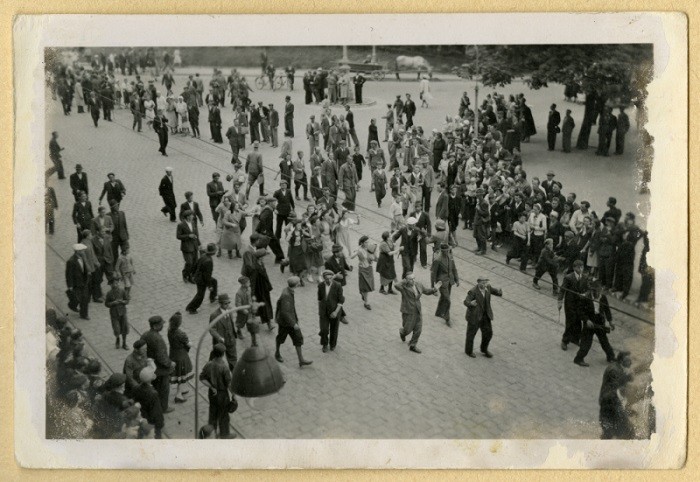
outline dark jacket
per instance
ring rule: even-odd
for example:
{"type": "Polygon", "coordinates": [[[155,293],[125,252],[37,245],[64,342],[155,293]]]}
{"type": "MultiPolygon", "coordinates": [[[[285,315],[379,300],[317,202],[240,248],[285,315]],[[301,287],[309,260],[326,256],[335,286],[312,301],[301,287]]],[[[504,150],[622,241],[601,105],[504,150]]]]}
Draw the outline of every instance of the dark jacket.
{"type": "Polygon", "coordinates": [[[343,279],[337,280],[341,286],[346,286],[346,271],[350,271],[351,269],[347,262],[345,257],[341,256],[339,262],[334,255],[325,262],[324,267],[329,270],[334,272],[336,274],[341,274],[343,279]]]}
{"type": "Polygon", "coordinates": [[[292,329],[298,322],[298,318],[295,306],[295,299],[294,292],[287,287],[283,289],[283,290],[277,302],[275,313],[275,319],[278,324],[292,329]]]}
{"type": "Polygon", "coordinates": [[[285,193],[280,189],[274,192],[273,196],[277,201],[277,208],[276,208],[278,215],[287,216],[295,207],[294,199],[290,189],[287,189],[285,193]]]}
{"type": "Polygon", "coordinates": [[[403,247],[402,256],[416,256],[418,252],[418,237],[420,233],[417,229],[413,229],[411,233],[409,233],[408,229],[405,227],[399,230],[392,236],[392,240],[395,241],[399,238],[401,238],[401,246],[403,247]]]}
{"type": "Polygon", "coordinates": [[[161,180],[159,187],[159,194],[163,199],[164,203],[168,206],[176,206],[176,202],[175,197],[173,186],[173,182],[166,174],[161,180]]]}
{"type": "Polygon", "coordinates": [[[69,178],[70,186],[74,195],[76,195],[78,191],[82,191],[88,194],[88,178],[86,173],[82,171],[82,177],[78,178],[78,174],[77,172],[70,175],[69,178]]]}
{"type": "Polygon", "coordinates": [[[184,220],[177,225],[176,236],[181,242],[181,251],[188,253],[197,252],[200,242],[198,234],[198,230],[196,221],[192,221],[192,231],[184,220]],[[191,234],[195,234],[198,238],[193,239],[188,236],[191,234]]]}
{"type": "Polygon", "coordinates": [[[211,284],[213,269],[213,260],[210,255],[203,254],[205,255],[200,256],[195,263],[194,270],[193,279],[196,285],[204,285],[208,286],[211,284]]]}
{"type": "MultiPolygon", "coordinates": [[[[179,215],[182,219],[182,215],[185,211],[190,210],[194,213],[195,218],[199,220],[200,224],[203,224],[203,216],[199,207],[199,203],[192,201],[192,209],[187,201],[180,205],[179,211],[179,215]]],[[[196,219],[194,223],[196,225],[196,219]]]]}
{"type": "Polygon", "coordinates": [[[87,264],[83,259],[83,267],[81,268],[78,258],[79,255],[73,254],[66,263],[66,270],[65,275],[67,288],[71,289],[74,288],[81,289],[88,285],[89,279],[89,273],[87,268],[87,264]]]}
{"type": "Polygon", "coordinates": [[[166,375],[171,372],[172,363],[169,357],[167,345],[160,333],[152,329],[150,329],[142,335],[141,339],[145,341],[147,345],[147,357],[154,360],[156,367],[155,375],[159,376],[166,375]]]}
{"type": "Polygon", "coordinates": [[[110,211],[109,215],[112,220],[112,233],[113,239],[120,241],[127,241],[129,237],[128,229],[125,214],[123,211],[110,211]]]}
{"type": "Polygon", "coordinates": [[[276,239],[274,233],[273,222],[273,218],[274,214],[272,209],[266,206],[262,211],[259,216],[259,220],[256,232],[264,235],[272,239],[276,239]]]}
{"type": "Polygon", "coordinates": [[[476,325],[480,324],[485,313],[487,315],[489,320],[493,320],[493,314],[491,306],[491,295],[502,296],[502,291],[487,285],[483,296],[477,285],[468,291],[464,304],[467,308],[466,319],[469,324],[476,325]],[[472,306],[470,305],[473,300],[477,300],[477,306],[472,306]]]}
{"type": "Polygon", "coordinates": [[[102,192],[99,198],[101,202],[105,195],[107,196],[107,201],[115,200],[120,203],[126,191],[124,186],[120,180],[115,179],[114,187],[109,180],[104,183],[102,192]]]}
{"type": "Polygon", "coordinates": [[[206,184],[207,194],[209,198],[209,203],[210,207],[215,208],[221,203],[222,198],[225,191],[223,185],[220,181],[212,181],[206,184]]]}
{"type": "Polygon", "coordinates": [[[558,296],[558,300],[564,300],[564,306],[567,311],[580,309],[582,301],[581,295],[588,292],[588,278],[581,273],[580,280],[576,280],[576,274],[573,272],[564,277],[558,296]]]}
{"type": "Polygon", "coordinates": [[[86,201],[84,207],[79,201],[74,204],[72,215],[73,223],[79,225],[83,229],[89,229],[91,225],[91,222],[94,217],[92,206],[90,202],[86,201]]]}
{"type": "Polygon", "coordinates": [[[318,284],[317,298],[319,303],[319,315],[321,319],[330,319],[330,315],[337,309],[338,304],[343,304],[345,300],[341,284],[335,281],[331,281],[330,292],[326,298],[325,281],[318,284]]]}

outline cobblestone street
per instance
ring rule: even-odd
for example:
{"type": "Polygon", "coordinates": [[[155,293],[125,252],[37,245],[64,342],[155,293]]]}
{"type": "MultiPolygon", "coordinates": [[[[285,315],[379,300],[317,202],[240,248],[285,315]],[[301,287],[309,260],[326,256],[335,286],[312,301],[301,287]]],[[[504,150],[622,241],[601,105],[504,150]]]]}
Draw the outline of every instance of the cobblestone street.
{"type": "MultiPolygon", "coordinates": [[[[349,325],[341,325],[337,351],[322,354],[318,335],[318,316],[315,285],[296,288],[297,311],[305,341],[304,354],[315,363],[300,370],[290,341],[283,346],[285,386],[277,395],[241,404],[232,418],[233,428],[244,438],[335,438],[578,439],[599,438],[598,396],[606,359],[597,342],[588,356],[589,369],[574,365],[574,345],[565,352],[559,348],[565,315],[560,314],[547,282],[540,293],[531,288],[531,277],[504,263],[504,254],[491,252],[484,258],[470,253],[476,247],[471,231],[460,230],[455,259],[462,284],[452,292],[452,328],[434,315],[438,297],[423,297],[423,331],[419,344],[423,354],[413,354],[398,336],[400,296],[370,295],[371,311],[364,309],[358,290],[357,269],[351,273],[345,291],[349,325]],[[466,328],[464,298],[481,274],[489,275],[492,286],[503,289],[503,298],[493,298],[494,319],[493,359],[467,357],[463,351],[466,328]]],[[[205,218],[200,233],[203,244],[216,240],[205,187],[213,172],[232,173],[228,144],[211,144],[205,108],[200,117],[202,140],[170,135],[167,159],[158,153],[157,135],[145,125],[142,134],[131,131],[131,116],[126,109],[113,112],[114,122],[103,121],[94,129],[89,114],[62,115],[59,105],[48,97],[46,140],[57,129],[67,177],[80,162],[90,179],[89,198],[97,215],[98,197],[108,172],[114,172],[128,191],[120,207],[126,213],[136,274],[128,315],[132,330],[127,342],[130,346],[148,327],[147,319],[156,313],[167,320],[176,310],[183,313],[183,327],[195,347],[216,305],[203,304],[198,315],[187,315],[185,306],[195,293],[194,285],[183,283],[181,273],[183,262],[173,222],[162,216],[158,185],[166,166],[172,166],[178,205],[184,201],[184,191],[192,190],[205,218]]],[[[551,166],[565,182],[565,192],[575,191],[601,213],[607,196],[615,194],[623,211],[636,209],[634,161],[624,158],[605,174],[609,176],[594,185],[580,172],[603,165],[591,154],[572,153],[566,169],[544,161],[546,107],[540,107],[536,119],[544,133],[523,147],[523,164],[537,177],[551,166]]],[[[68,183],[53,176],[48,183],[55,188],[58,199],[56,234],[46,239],[46,305],[67,312],[64,269],[77,233],[70,219],[73,200],[68,183]]],[[[127,351],[115,349],[107,307],[91,303],[89,322],[70,312],[71,323],[82,330],[89,344],[110,371],[121,371],[127,351]]],[[[653,350],[655,326],[613,310],[617,329],[610,336],[612,346],[643,354],[653,350]]],[[[377,98],[377,106],[353,108],[364,153],[369,118],[378,118],[382,133],[387,100],[417,86],[386,82],[367,84],[367,96],[377,98]]],[[[378,242],[389,224],[386,207],[379,212],[367,209],[377,205],[369,188],[367,169],[357,199],[361,223],[350,236],[354,244],[362,233],[378,242]]],[[[456,82],[434,83],[435,103],[429,113],[421,109],[415,122],[428,132],[444,120],[444,113],[454,111],[464,86],[456,82]]],[[[188,401],[166,416],[165,434],[172,439],[194,437],[194,399],[191,391],[188,401]]],[[[219,281],[219,291],[235,295],[242,261],[214,257],[214,275],[219,281]]],[[[291,92],[296,108],[294,150],[304,150],[308,169],[308,143],[303,132],[309,116],[320,108],[304,105],[302,90],[291,92]]],[[[278,150],[262,144],[267,193],[277,190],[278,150]]],[[[287,279],[267,256],[274,305],[287,279]]],[[[251,99],[273,102],[281,113],[285,92],[252,92],[251,99]]],[[[274,334],[263,328],[258,341],[274,354],[274,334]]],[[[547,105],[547,92],[528,93],[529,104],[547,105]]],[[[206,423],[207,405],[205,389],[200,392],[200,423],[206,423]]],[[[416,279],[429,287],[429,272],[416,263],[416,279]]],[[[232,124],[229,101],[222,110],[224,132],[232,124]]],[[[618,303],[619,308],[653,321],[650,314],[618,303]]],[[[212,343],[207,334],[200,360],[205,363],[212,343]]],[[[249,334],[238,344],[238,357],[250,343],[249,334]]],[[[242,236],[247,244],[251,223],[242,236]]],[[[629,156],[634,155],[634,141],[630,141],[629,156]]],[[[297,203],[297,213],[308,203],[297,203]]]]}

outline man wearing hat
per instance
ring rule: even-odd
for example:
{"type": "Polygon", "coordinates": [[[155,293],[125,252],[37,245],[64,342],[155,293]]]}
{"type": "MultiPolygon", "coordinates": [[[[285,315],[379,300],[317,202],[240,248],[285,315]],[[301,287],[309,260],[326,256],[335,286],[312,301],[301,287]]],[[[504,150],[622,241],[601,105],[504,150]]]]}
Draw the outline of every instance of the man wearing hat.
{"type": "Polygon", "coordinates": [[[234,120],[234,124],[227,129],[225,136],[228,140],[232,151],[231,163],[234,164],[238,162],[238,158],[239,152],[241,147],[239,141],[239,130],[235,121],[234,120]]]}
{"type": "Polygon", "coordinates": [[[607,297],[601,293],[601,286],[599,280],[592,280],[588,287],[589,291],[581,296],[580,301],[580,310],[583,323],[579,349],[573,362],[582,367],[587,367],[590,365],[585,362],[585,357],[588,353],[592,345],[593,335],[597,337],[609,363],[615,360],[615,353],[608,340],[607,333],[615,328],[612,322],[612,316],[607,297]],[[605,327],[606,322],[610,324],[610,328],[605,327]]]}
{"type": "Polygon", "coordinates": [[[167,157],[166,149],[168,144],[168,120],[164,114],[162,109],[157,109],[156,115],[153,121],[153,130],[157,133],[159,141],[159,151],[163,156],[167,157]]]}
{"type": "Polygon", "coordinates": [[[249,198],[250,189],[255,182],[257,182],[259,186],[259,196],[265,196],[264,187],[263,158],[259,152],[259,141],[255,140],[253,143],[253,151],[247,155],[245,167],[245,171],[248,175],[248,182],[246,192],[246,198],[249,198]]]}
{"type": "Polygon", "coordinates": [[[159,195],[163,198],[164,206],[160,211],[166,216],[169,214],[171,222],[176,222],[176,214],[175,216],[176,203],[174,191],[174,182],[172,172],[172,167],[166,167],[165,174],[161,180],[159,187],[159,195]]]}
{"type": "Polygon", "coordinates": [[[113,258],[115,263],[119,256],[119,248],[123,250],[129,248],[129,233],[125,213],[119,209],[120,205],[118,201],[114,199],[110,201],[110,208],[109,217],[111,218],[112,230],[112,235],[111,239],[113,258]]]}
{"type": "Polygon", "coordinates": [[[342,287],[346,285],[346,272],[354,270],[352,266],[348,265],[347,261],[343,253],[343,247],[337,243],[332,246],[332,256],[325,261],[324,268],[333,272],[334,274],[334,279],[338,281],[342,287]]]}
{"type": "Polygon", "coordinates": [[[157,378],[154,367],[146,366],[139,370],[136,374],[140,383],[133,391],[133,399],[141,405],[141,416],[147,420],[149,424],[154,426],[156,439],[162,439],[162,430],[164,426],[164,421],[163,408],[160,401],[159,394],[152,384],[157,378]]]}
{"type": "Polygon", "coordinates": [[[221,202],[225,192],[223,184],[220,180],[220,175],[217,171],[212,174],[212,181],[206,184],[207,195],[209,199],[209,203],[211,212],[215,223],[218,221],[218,213],[216,209],[221,202]]]}
{"type": "Polygon", "coordinates": [[[324,353],[328,351],[329,345],[332,352],[335,349],[337,342],[339,322],[343,309],[343,304],[345,300],[343,293],[343,289],[340,283],[334,280],[335,274],[332,270],[327,269],[322,272],[323,281],[318,284],[317,297],[319,305],[320,342],[324,353]]]}
{"type": "Polygon", "coordinates": [[[547,179],[543,181],[542,180],[541,187],[546,193],[548,197],[551,192],[552,192],[552,185],[557,181],[554,181],[555,174],[553,170],[549,170],[547,173],[547,179]]]}
{"type": "Polygon", "coordinates": [[[194,272],[194,266],[198,256],[200,243],[197,223],[193,221],[194,214],[191,210],[187,210],[181,213],[181,217],[182,221],[177,225],[176,236],[181,244],[180,249],[183,255],[185,264],[182,273],[183,281],[193,283],[192,277],[194,272]]]}
{"type": "Polygon", "coordinates": [[[357,187],[359,182],[355,165],[353,159],[347,156],[346,160],[339,170],[338,177],[338,184],[345,194],[345,199],[342,204],[348,211],[354,211],[357,192],[357,187]]]}
{"type": "Polygon", "coordinates": [[[102,200],[106,195],[108,203],[112,205],[111,201],[116,200],[119,204],[127,192],[121,180],[117,179],[114,173],[110,172],[107,176],[108,176],[108,181],[104,183],[102,192],[99,197],[99,203],[101,204],[102,200]]]}
{"type": "MultiPolygon", "coordinates": [[[[294,106],[291,101],[291,97],[286,95],[285,100],[284,123],[285,130],[284,135],[287,137],[294,138],[294,128],[293,124],[294,112],[294,106]]],[[[322,95],[322,87],[321,89],[321,97],[322,95]]]]}
{"type": "Polygon", "coordinates": [[[259,308],[257,313],[261,318],[261,322],[266,323],[271,332],[274,328],[271,324],[273,313],[270,293],[273,288],[270,282],[263,259],[267,252],[266,248],[270,241],[269,237],[256,232],[250,236],[250,245],[243,254],[243,264],[241,274],[250,280],[251,292],[257,301],[265,304],[259,308]]]}
{"type": "Polygon", "coordinates": [[[189,191],[184,193],[186,200],[180,206],[180,217],[186,211],[191,211],[194,215],[194,219],[199,220],[199,224],[203,226],[203,216],[200,209],[199,204],[193,200],[193,192],[189,191]]]}
{"type": "MultiPolygon", "coordinates": [[[[280,245],[279,240],[273,228],[273,220],[277,199],[273,197],[269,197],[259,199],[263,207],[261,212],[260,212],[258,224],[256,228],[256,232],[267,237],[270,248],[275,256],[275,264],[279,264],[285,261],[284,253],[280,245]]],[[[281,225],[280,227],[280,235],[281,233],[281,225]]]]}
{"type": "Polygon", "coordinates": [[[578,259],[573,264],[573,272],[564,277],[561,288],[558,295],[558,308],[560,312],[564,305],[565,317],[565,330],[562,339],[561,346],[562,350],[567,350],[568,343],[573,343],[579,346],[579,341],[581,337],[582,326],[582,296],[588,292],[588,279],[583,274],[583,262],[578,259]]]}
{"type": "Polygon", "coordinates": [[[88,186],[88,179],[87,175],[83,170],[81,164],[76,164],[75,168],[75,172],[69,176],[69,181],[76,203],[79,199],[79,192],[89,193],[88,186]]]}
{"type": "Polygon", "coordinates": [[[435,316],[443,318],[446,322],[447,326],[451,326],[450,317],[451,295],[451,289],[453,285],[459,286],[459,278],[454,261],[451,254],[451,247],[446,243],[440,244],[440,253],[434,258],[431,269],[431,284],[433,288],[438,285],[440,296],[436,311],[435,316]]]}
{"type": "Polygon", "coordinates": [[[196,314],[203,301],[207,287],[210,290],[209,297],[211,303],[215,302],[217,295],[218,283],[217,279],[212,276],[213,270],[213,260],[212,256],[217,252],[217,246],[213,243],[208,243],[206,250],[196,261],[193,268],[192,281],[197,285],[197,291],[194,297],[186,308],[187,312],[191,314],[196,314]]]}
{"type": "Polygon", "coordinates": [[[77,239],[80,243],[82,231],[91,227],[91,222],[94,217],[92,206],[90,202],[87,198],[87,194],[81,191],[78,195],[78,201],[74,203],[72,214],[72,219],[77,231],[78,237],[77,239]]]}
{"type": "MultiPolygon", "coordinates": [[[[226,358],[229,364],[229,369],[232,371],[237,361],[236,342],[237,335],[236,328],[232,313],[228,313],[223,316],[212,326],[209,331],[212,337],[212,345],[220,344],[224,345],[226,352],[226,358]]],[[[230,309],[231,300],[228,294],[223,293],[218,296],[219,307],[210,315],[209,320],[210,323],[225,312],[230,309]]]]}
{"type": "Polygon", "coordinates": [[[413,273],[410,271],[405,274],[404,278],[394,286],[402,295],[400,311],[402,316],[402,327],[399,331],[400,339],[404,342],[407,335],[412,334],[409,344],[410,351],[420,354],[422,352],[416,346],[422,330],[422,308],[420,299],[423,294],[428,295],[435,295],[439,291],[435,288],[426,288],[420,283],[416,282],[413,273]]]}
{"type": "Polygon", "coordinates": [[[321,127],[319,123],[315,121],[315,116],[311,115],[308,123],[306,127],[306,134],[310,149],[308,153],[313,154],[315,150],[320,144],[321,127]]]}
{"type": "Polygon", "coordinates": [[[140,380],[139,377],[141,370],[153,362],[147,358],[146,349],[146,342],[140,338],[133,343],[133,350],[127,357],[124,362],[123,371],[127,378],[125,386],[125,395],[128,397],[133,398],[133,392],[138,385],[140,380]]]}
{"type": "Polygon", "coordinates": [[[328,189],[332,193],[333,197],[337,197],[338,191],[338,166],[334,159],[333,160],[330,156],[324,160],[321,166],[321,171],[323,179],[323,187],[328,189]]]}
{"type": "Polygon", "coordinates": [[[268,120],[270,136],[271,143],[271,147],[278,147],[278,139],[279,117],[279,113],[271,102],[268,106],[268,120]]]}
{"type": "Polygon", "coordinates": [[[288,219],[290,214],[295,208],[295,204],[294,199],[288,184],[288,180],[283,178],[280,182],[280,188],[272,194],[277,203],[276,210],[276,220],[275,237],[280,240],[282,236],[282,227],[290,222],[288,219]]]}
{"type": "Polygon", "coordinates": [[[401,251],[403,272],[401,278],[405,278],[407,273],[412,272],[418,254],[419,246],[418,239],[421,232],[416,228],[417,220],[415,217],[409,217],[406,222],[406,226],[401,228],[393,234],[392,239],[394,242],[401,237],[401,247],[404,249],[401,251]]]}
{"type": "Polygon", "coordinates": [[[208,423],[216,428],[221,439],[231,438],[235,438],[235,435],[230,433],[230,417],[228,409],[231,400],[230,387],[232,379],[232,375],[227,360],[225,359],[226,349],[223,344],[216,344],[214,347],[211,360],[205,364],[199,376],[201,382],[208,387],[209,412],[208,423]]]}
{"type": "Polygon", "coordinates": [[[553,151],[555,147],[556,141],[556,137],[560,130],[559,125],[561,121],[560,113],[556,109],[556,104],[552,104],[549,112],[547,126],[547,130],[548,150],[553,151]]]}
{"type": "Polygon", "coordinates": [[[478,331],[481,330],[481,342],[480,349],[483,355],[488,358],[493,358],[492,354],[488,349],[489,344],[493,334],[492,327],[493,314],[491,306],[491,295],[502,296],[502,291],[493,287],[488,283],[489,279],[484,276],[480,276],[477,280],[477,285],[470,289],[463,303],[467,308],[466,319],[468,324],[466,333],[465,352],[469,357],[474,358],[473,347],[475,337],[478,331]]]}
{"type": "Polygon", "coordinates": [[[313,362],[304,359],[302,352],[303,339],[295,306],[295,289],[300,283],[300,278],[296,276],[292,276],[287,281],[288,286],[284,288],[277,302],[275,314],[275,319],[278,325],[278,333],[276,337],[276,345],[275,358],[278,362],[283,363],[283,359],[280,353],[280,347],[285,341],[288,335],[291,338],[296,350],[300,367],[312,364],[313,362]]]}
{"type": "Polygon", "coordinates": [[[88,311],[88,305],[90,297],[90,275],[85,257],[85,252],[87,248],[84,244],[78,244],[73,245],[74,253],[66,263],[66,278],[67,292],[69,300],[68,307],[73,311],[79,312],[81,319],[89,320],[88,311]]]}
{"type": "Polygon", "coordinates": [[[169,407],[170,375],[174,369],[175,363],[170,360],[166,343],[160,333],[164,325],[164,319],[160,316],[156,315],[149,318],[149,323],[150,329],[143,334],[141,339],[146,342],[146,356],[155,362],[155,378],[151,383],[158,393],[162,409],[166,414],[174,410],[169,407]]]}
{"type": "MultiPolygon", "coordinates": [[[[250,283],[250,279],[246,276],[239,276],[238,281],[240,287],[236,293],[235,298],[235,307],[250,305],[253,301],[250,283]]],[[[246,310],[237,311],[236,318],[237,337],[241,339],[244,337],[242,330],[242,328],[246,326],[252,315],[246,310]]]]}

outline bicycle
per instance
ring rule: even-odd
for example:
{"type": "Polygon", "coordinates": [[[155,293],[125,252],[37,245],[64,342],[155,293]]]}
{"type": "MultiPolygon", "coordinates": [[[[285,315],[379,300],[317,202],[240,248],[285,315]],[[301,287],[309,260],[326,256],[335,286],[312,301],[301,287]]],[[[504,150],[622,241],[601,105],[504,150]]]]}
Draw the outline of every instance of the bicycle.
{"type": "MultiPolygon", "coordinates": [[[[279,89],[283,88],[287,83],[287,77],[283,74],[277,74],[274,78],[271,86],[272,90],[279,89]]],[[[255,78],[255,84],[259,91],[270,85],[270,81],[269,78],[266,74],[262,74],[255,78]]]]}

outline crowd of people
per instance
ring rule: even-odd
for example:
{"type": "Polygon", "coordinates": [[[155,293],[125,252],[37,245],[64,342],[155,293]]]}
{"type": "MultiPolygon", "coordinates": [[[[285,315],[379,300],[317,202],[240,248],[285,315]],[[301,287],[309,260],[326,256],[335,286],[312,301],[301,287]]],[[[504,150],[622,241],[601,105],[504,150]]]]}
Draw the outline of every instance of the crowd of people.
{"type": "MultiPolygon", "coordinates": [[[[174,223],[183,258],[182,281],[196,285],[196,294],[184,310],[196,315],[208,291],[211,303],[219,302],[218,315],[230,305],[230,295],[220,292],[214,273],[214,259],[225,255],[242,269],[234,305],[243,306],[254,300],[263,304],[256,313],[226,317],[212,337],[212,359],[227,360],[200,373],[210,390],[210,423],[221,437],[228,436],[228,387],[212,382],[229,379],[236,362],[236,340],[244,337],[242,329],[256,317],[272,331],[277,322],[276,360],[284,362],[279,349],[289,335],[296,349],[300,367],[310,364],[301,351],[304,341],[296,314],[294,292],[309,283],[318,285],[319,341],[324,354],[337,348],[340,323],[350,323],[343,307],[351,260],[357,258],[358,290],[365,310],[372,310],[371,297],[379,274],[379,295],[401,295],[401,341],[410,336],[409,349],[416,354],[422,327],[421,295],[440,295],[435,314],[449,326],[452,287],[460,284],[453,253],[463,240],[460,230],[471,230],[480,256],[503,248],[506,264],[516,259],[522,272],[533,269],[532,287],[538,291],[543,274],[548,274],[560,309],[564,308],[567,323],[560,346],[565,351],[570,343],[579,346],[574,362],[583,368],[594,334],[598,338],[610,364],[621,360],[606,338],[614,326],[606,292],[626,301],[632,284],[637,245],[642,240],[640,307],[652,299],[653,269],[647,265],[648,237],[629,212],[623,217],[614,197],[607,199],[608,210],[600,216],[572,191],[566,195],[553,170],[546,173],[546,181],[525,172],[521,149],[537,133],[531,109],[523,95],[490,94],[474,110],[466,92],[459,101],[456,114],[428,133],[415,122],[419,114],[410,92],[386,107],[384,138],[380,143],[377,119],[370,120],[365,148],[359,142],[349,96],[340,95],[334,73],[305,74],[306,103],[310,103],[309,85],[320,108],[319,122],[311,115],[304,131],[310,154],[307,162],[302,151],[293,152],[294,110],[290,95],[285,97],[284,132],[278,168],[266,167],[259,147],[264,141],[277,148],[279,116],[273,104],[253,103],[246,80],[234,68],[227,79],[215,68],[206,97],[200,75],[190,76],[172,111],[168,110],[175,82],[167,69],[162,80],[166,105],[154,81],[116,81],[108,69],[92,69],[61,67],[52,72],[51,83],[68,115],[79,90],[90,111],[110,121],[113,106],[130,106],[136,129],[152,110],[161,153],[166,156],[167,132],[198,135],[198,108],[208,105],[212,142],[222,143],[220,110],[228,93],[235,117],[226,134],[232,153],[232,172],[223,180],[217,171],[205,188],[218,242],[203,244],[199,232],[206,218],[190,191],[177,212],[173,169],[168,167],[157,188],[164,202],[162,213],[174,223]],[[356,197],[366,170],[379,210],[388,192],[392,193],[386,229],[378,243],[363,235],[354,247],[350,240],[350,229],[362,232],[356,197]],[[292,273],[277,304],[273,306],[270,281],[264,259],[271,251],[280,270],[292,273]],[[265,191],[265,170],[276,170],[280,188],[270,194],[265,191]],[[417,263],[430,273],[430,287],[416,280],[417,263]],[[330,106],[345,103],[342,116],[334,114],[330,106]],[[260,192],[253,202],[250,190],[256,183],[260,192]],[[401,264],[401,277],[397,276],[397,258],[401,264]],[[169,120],[162,111],[174,112],[169,120]]],[[[65,269],[70,308],[88,320],[88,302],[104,302],[110,311],[117,348],[127,349],[128,322],[126,313],[134,271],[125,214],[119,208],[127,188],[110,172],[99,201],[106,195],[110,213],[101,205],[95,217],[88,196],[87,175],[77,165],[70,184],[76,200],[72,213],[79,240],[65,269]],[[104,298],[101,289],[104,275],[112,288],[104,298]]],[[[492,359],[489,343],[493,335],[491,297],[503,295],[483,274],[465,298],[467,326],[465,353],[474,358],[474,336],[481,330],[480,353],[492,359]]],[[[163,412],[168,412],[169,382],[177,383],[176,403],[185,401],[183,386],[191,375],[186,339],[169,336],[171,353],[154,355],[156,379],[152,380],[163,412]]],[[[555,150],[561,119],[553,104],[548,117],[548,146],[555,150]]],[[[48,233],[53,233],[53,209],[57,208],[55,192],[47,186],[46,203],[48,233]]],[[[64,174],[56,133],[49,148],[56,173],[64,174]]],[[[572,127],[568,111],[563,125],[563,152],[569,152],[572,127]]],[[[155,315],[149,322],[156,339],[163,319],[155,315]]],[[[429,107],[427,94],[421,107],[429,107]]],[[[423,85],[420,94],[431,92],[423,85]]]]}

